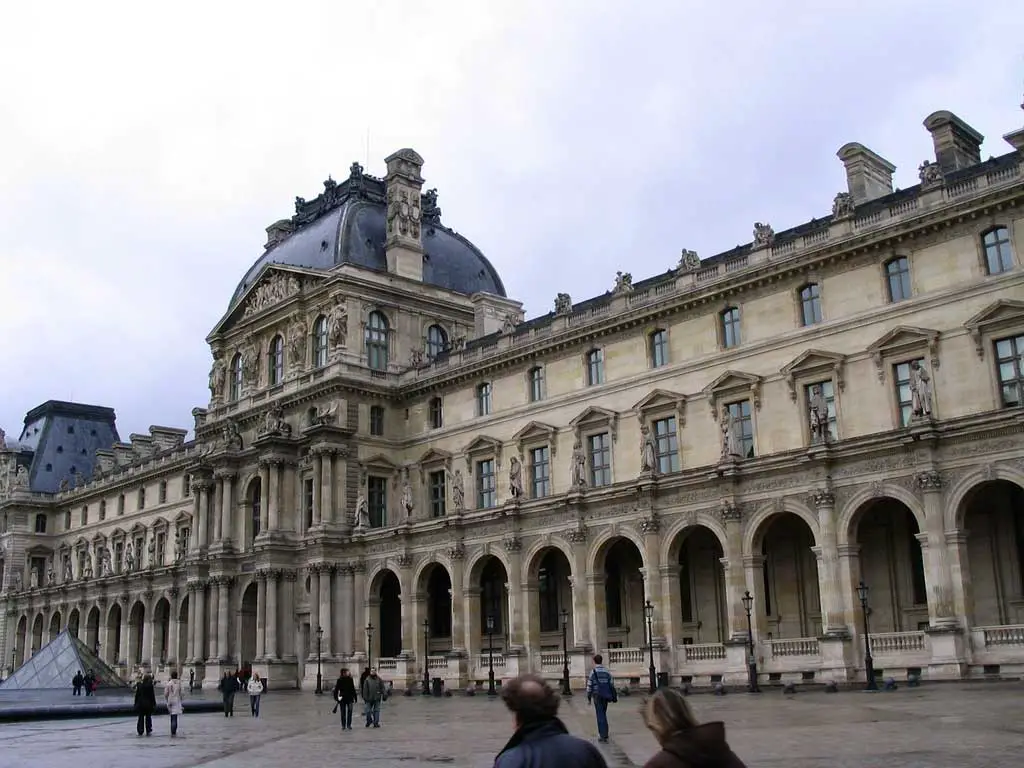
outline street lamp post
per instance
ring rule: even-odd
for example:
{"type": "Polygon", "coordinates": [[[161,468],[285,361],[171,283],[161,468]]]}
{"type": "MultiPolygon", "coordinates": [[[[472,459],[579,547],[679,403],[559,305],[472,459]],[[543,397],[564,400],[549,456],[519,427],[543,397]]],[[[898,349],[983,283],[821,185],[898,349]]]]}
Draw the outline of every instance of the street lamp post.
{"type": "Polygon", "coordinates": [[[748,632],[747,637],[748,665],[748,691],[751,693],[759,693],[758,672],[752,632],[752,617],[753,597],[748,590],[744,592],[742,599],[746,614],[748,632]]]}
{"type": "Polygon", "coordinates": [[[488,696],[497,696],[495,684],[495,679],[493,663],[493,643],[494,621],[493,615],[488,615],[486,621],[486,625],[489,643],[488,654],[489,669],[488,674],[488,696]]]}
{"type": "Polygon", "coordinates": [[[569,615],[568,611],[564,607],[560,614],[561,618],[563,652],[562,689],[562,696],[572,696],[569,675],[569,660],[567,648],[567,630],[569,615]]]}
{"type": "Polygon", "coordinates": [[[315,694],[320,695],[323,693],[321,662],[321,645],[324,632],[322,627],[318,626],[316,630],[317,644],[317,669],[315,694]]]}
{"type": "Polygon", "coordinates": [[[653,651],[653,621],[654,607],[650,600],[645,600],[644,613],[646,621],[649,653],[649,691],[652,695],[657,689],[657,681],[656,670],[653,651]]]}
{"type": "Polygon", "coordinates": [[[425,618],[423,623],[424,641],[424,648],[423,667],[424,671],[423,684],[423,695],[426,696],[430,694],[429,661],[429,620],[425,618]]]}
{"type": "Polygon", "coordinates": [[[857,588],[858,594],[862,608],[865,651],[865,660],[866,690],[871,691],[877,691],[878,689],[874,671],[873,659],[871,649],[868,620],[869,610],[867,605],[869,589],[862,579],[857,588]]]}
{"type": "Polygon", "coordinates": [[[372,623],[368,623],[366,628],[367,644],[367,666],[372,668],[372,640],[374,629],[372,623]]]}

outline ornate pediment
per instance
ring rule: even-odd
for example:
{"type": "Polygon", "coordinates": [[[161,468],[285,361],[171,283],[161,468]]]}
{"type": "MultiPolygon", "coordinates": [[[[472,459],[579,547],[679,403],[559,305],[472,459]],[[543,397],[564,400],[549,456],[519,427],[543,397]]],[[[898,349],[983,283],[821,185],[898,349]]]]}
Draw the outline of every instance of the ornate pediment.
{"type": "Polygon", "coordinates": [[[671,412],[677,417],[677,429],[681,429],[685,422],[685,408],[687,399],[685,395],[662,389],[655,389],[635,404],[632,408],[642,423],[646,422],[648,416],[655,412],[671,412]]]}
{"type": "Polygon", "coordinates": [[[979,357],[984,357],[986,334],[990,334],[1010,330],[1018,330],[1024,328],[1024,301],[1002,299],[993,303],[967,321],[964,326],[968,331],[975,345],[976,351],[979,357]]]}
{"type": "Polygon", "coordinates": [[[151,527],[155,531],[166,531],[169,526],[167,520],[159,516],[153,523],[151,527]]]}
{"type": "Polygon", "coordinates": [[[136,523],[130,530],[131,535],[136,536],[145,536],[147,532],[146,527],[140,523],[136,523]]]}
{"type": "Polygon", "coordinates": [[[361,467],[365,470],[374,470],[392,472],[398,472],[398,466],[388,457],[383,454],[376,454],[360,462],[361,467]]]}
{"type": "Polygon", "coordinates": [[[214,329],[214,333],[222,332],[235,322],[257,316],[274,307],[304,293],[321,282],[323,278],[306,270],[267,264],[257,275],[239,299],[214,329]]]}
{"type": "Polygon", "coordinates": [[[89,543],[83,536],[79,536],[76,540],[74,546],[76,550],[80,549],[84,549],[88,547],[89,543]]]}
{"type": "Polygon", "coordinates": [[[939,354],[939,343],[940,333],[936,330],[911,326],[897,326],[868,346],[867,350],[876,365],[879,381],[885,381],[885,360],[889,358],[908,356],[927,350],[927,356],[932,367],[937,369],[940,365],[939,354]]]}
{"type": "Polygon", "coordinates": [[[720,404],[735,399],[750,399],[754,408],[759,410],[761,403],[761,391],[763,380],[760,376],[743,372],[728,370],[719,376],[703,390],[703,395],[707,398],[713,418],[717,420],[720,404]]]}
{"type": "Polygon", "coordinates": [[[613,442],[617,440],[618,413],[598,406],[590,406],[569,422],[578,440],[584,431],[594,427],[607,426],[610,431],[613,442]]]}
{"type": "Polygon", "coordinates": [[[842,354],[812,349],[802,353],[779,371],[785,377],[792,400],[797,401],[797,380],[818,377],[825,379],[833,379],[840,390],[845,389],[845,381],[844,377],[846,360],[846,356],[842,354]]]}
{"type": "Polygon", "coordinates": [[[420,458],[418,462],[421,466],[435,465],[440,465],[449,466],[453,455],[449,452],[441,449],[431,448],[424,453],[420,458]]]}
{"type": "Polygon", "coordinates": [[[178,526],[190,524],[193,516],[186,511],[182,509],[177,515],[174,520],[176,526],[178,526]]]}
{"type": "Polygon", "coordinates": [[[112,541],[115,540],[123,540],[126,535],[126,531],[118,526],[111,532],[109,537],[112,541]]]}
{"type": "Polygon", "coordinates": [[[513,439],[516,443],[520,454],[524,454],[524,448],[527,443],[537,443],[546,442],[549,446],[553,457],[556,452],[556,442],[557,428],[539,421],[531,421],[514,434],[513,439]]]}
{"type": "Polygon", "coordinates": [[[481,435],[472,440],[463,450],[468,471],[472,471],[472,465],[475,457],[493,456],[497,467],[500,467],[502,463],[502,444],[499,440],[485,435],[481,435]]]}

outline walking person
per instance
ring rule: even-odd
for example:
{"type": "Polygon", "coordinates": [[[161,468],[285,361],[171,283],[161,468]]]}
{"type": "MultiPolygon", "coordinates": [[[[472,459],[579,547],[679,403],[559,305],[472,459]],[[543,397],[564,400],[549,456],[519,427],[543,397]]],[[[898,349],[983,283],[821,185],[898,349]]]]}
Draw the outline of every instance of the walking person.
{"type": "Polygon", "coordinates": [[[341,725],[343,729],[351,730],[354,705],[357,698],[355,683],[348,669],[342,668],[334,689],[334,695],[336,702],[335,709],[340,708],[340,715],[341,725]]]}
{"type": "Polygon", "coordinates": [[[375,669],[370,669],[368,675],[363,682],[360,693],[364,703],[365,721],[365,727],[380,728],[380,708],[384,695],[385,683],[378,676],[375,669]]]}
{"type": "Polygon", "coordinates": [[[152,677],[147,673],[135,687],[134,708],[137,715],[137,734],[141,737],[145,731],[145,736],[151,736],[153,727],[152,716],[156,708],[156,702],[155,689],[152,677]]]}
{"type": "Polygon", "coordinates": [[[192,693],[195,689],[195,670],[191,669],[189,673],[189,692],[192,693]]]}
{"type": "Polygon", "coordinates": [[[178,718],[183,712],[183,700],[182,685],[177,671],[173,669],[170,673],[170,679],[164,687],[164,696],[170,720],[170,734],[172,737],[176,736],[178,728],[178,718]]]}
{"type": "Polygon", "coordinates": [[[607,768],[607,764],[600,752],[590,741],[571,735],[557,715],[560,697],[541,676],[527,674],[502,685],[501,695],[508,709],[513,713],[515,732],[496,758],[493,768],[603,768],[607,768]]]}
{"type": "Polygon", "coordinates": [[[600,743],[607,743],[609,738],[609,725],[607,715],[608,704],[617,702],[617,694],[612,675],[603,665],[603,656],[598,654],[593,657],[594,666],[588,678],[586,689],[587,700],[588,704],[592,703],[595,709],[599,739],[600,743]]]}
{"type": "Polygon", "coordinates": [[[79,669],[72,679],[73,696],[80,696],[85,680],[82,671],[79,669]]]}
{"type": "Polygon", "coordinates": [[[233,717],[233,709],[234,697],[238,690],[238,682],[235,675],[225,672],[218,686],[218,689],[222,695],[224,713],[225,717],[233,717]]]}
{"type": "Polygon", "coordinates": [[[722,722],[698,723],[682,691],[672,688],[660,688],[645,703],[642,712],[644,723],[655,737],[662,749],[645,764],[644,768],[745,768],[743,762],[731,750],[725,738],[725,728],[722,722]]]}
{"type": "Polygon", "coordinates": [[[247,683],[247,690],[250,700],[251,715],[254,717],[259,717],[261,696],[265,690],[265,684],[257,672],[253,672],[252,676],[247,683]]]}

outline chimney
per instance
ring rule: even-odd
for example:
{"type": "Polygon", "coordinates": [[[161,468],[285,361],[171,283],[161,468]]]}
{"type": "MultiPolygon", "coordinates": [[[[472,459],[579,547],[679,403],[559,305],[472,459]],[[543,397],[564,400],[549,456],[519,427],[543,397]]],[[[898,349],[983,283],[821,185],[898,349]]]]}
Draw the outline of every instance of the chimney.
{"type": "Polygon", "coordinates": [[[385,159],[387,170],[385,179],[387,199],[385,252],[388,272],[402,277],[421,282],[423,278],[423,250],[421,232],[422,209],[421,190],[424,181],[420,171],[424,163],[423,158],[412,149],[401,149],[385,159]]]}
{"type": "Polygon", "coordinates": [[[932,136],[936,161],[945,175],[950,173],[979,164],[981,160],[980,148],[985,137],[948,110],[941,110],[933,113],[926,118],[923,124],[932,136]]]}
{"type": "Polygon", "coordinates": [[[294,230],[294,226],[292,221],[288,219],[283,219],[274,223],[266,228],[267,240],[265,247],[268,250],[286,239],[294,230]]]}
{"type": "Polygon", "coordinates": [[[857,142],[851,142],[838,149],[837,155],[844,165],[847,174],[848,190],[856,205],[891,194],[893,190],[892,176],[896,166],[857,142]]]}

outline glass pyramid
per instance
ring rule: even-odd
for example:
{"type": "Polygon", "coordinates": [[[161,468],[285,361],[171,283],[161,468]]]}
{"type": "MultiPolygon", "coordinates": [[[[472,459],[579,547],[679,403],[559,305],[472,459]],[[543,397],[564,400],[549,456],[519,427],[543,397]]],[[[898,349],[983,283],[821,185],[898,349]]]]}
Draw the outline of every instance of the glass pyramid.
{"type": "Polygon", "coordinates": [[[70,689],[74,675],[80,670],[85,674],[91,670],[95,676],[99,687],[109,689],[126,689],[128,685],[83,642],[65,629],[55,638],[42,648],[0,685],[1,691],[25,690],[70,689]]]}

